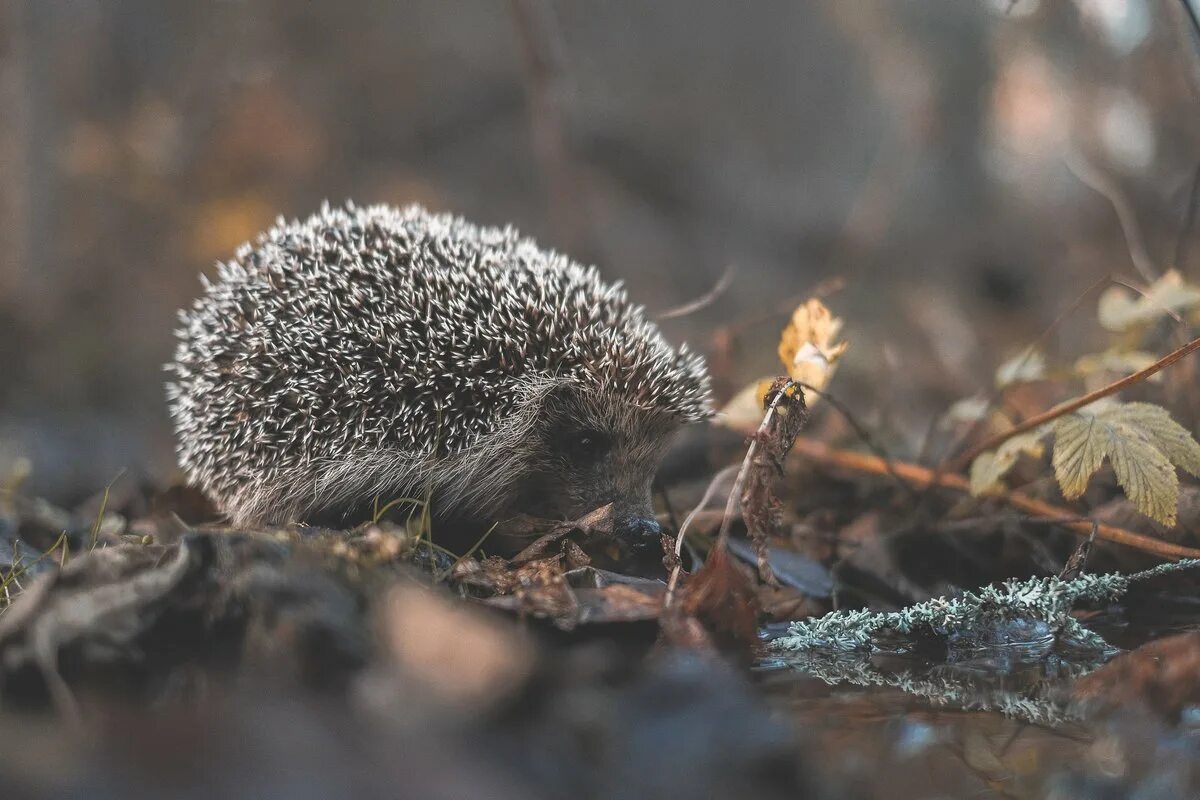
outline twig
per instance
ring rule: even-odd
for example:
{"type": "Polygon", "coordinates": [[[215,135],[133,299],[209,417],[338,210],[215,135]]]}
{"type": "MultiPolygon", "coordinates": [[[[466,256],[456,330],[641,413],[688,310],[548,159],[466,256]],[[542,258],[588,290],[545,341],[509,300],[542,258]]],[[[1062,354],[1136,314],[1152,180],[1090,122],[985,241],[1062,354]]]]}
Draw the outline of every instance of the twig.
{"type": "Polygon", "coordinates": [[[1186,260],[1189,240],[1197,214],[1200,209],[1200,163],[1198,163],[1193,173],[1183,219],[1183,223],[1177,237],[1172,267],[1182,270],[1186,260]]]}
{"type": "MultiPolygon", "coordinates": [[[[850,451],[833,449],[822,443],[798,437],[793,447],[794,452],[826,465],[858,472],[881,475],[890,475],[887,465],[876,456],[850,451]]],[[[1200,550],[1177,545],[1104,523],[1095,523],[1096,537],[1166,558],[1171,559],[1200,557],[1200,550]]],[[[1064,526],[1082,535],[1090,535],[1093,530],[1092,522],[1080,522],[1076,513],[1014,491],[998,494],[996,498],[1024,512],[1038,516],[1060,520],[1064,526]]],[[[969,481],[960,474],[940,472],[918,465],[893,461],[894,472],[920,489],[933,485],[965,492],[970,492],[969,481]]]]}
{"type": "Polygon", "coordinates": [[[1200,338],[1196,338],[1145,368],[1096,390],[1054,407],[1043,413],[1030,418],[1008,430],[990,437],[946,464],[945,469],[950,472],[962,472],[982,453],[993,449],[1013,437],[1038,427],[1142,381],[1171,365],[1200,348],[1200,338]]]}
{"type": "Polygon", "coordinates": [[[1156,279],[1156,270],[1152,259],[1146,247],[1131,203],[1110,178],[1079,155],[1069,153],[1065,160],[1066,166],[1080,181],[1107,199],[1115,211],[1127,245],[1132,263],[1144,280],[1150,283],[1156,279]]]}
{"type": "MultiPolygon", "coordinates": [[[[1088,287],[1041,332],[1024,350],[1019,364],[1022,368],[1030,356],[1043,345],[1058,328],[1081,307],[1084,301],[1095,291],[1111,284],[1113,280],[1111,276],[1106,276],[1088,287]]],[[[950,453],[957,451],[964,443],[974,437],[984,426],[992,410],[1004,395],[1006,387],[995,387],[985,402],[985,412],[969,426],[966,432],[954,439],[949,448],[950,453]]],[[[949,462],[949,456],[938,466],[939,471],[944,470],[949,462]]]]}
{"type": "Polygon", "coordinates": [[[662,320],[672,319],[692,314],[709,306],[725,292],[732,284],[736,271],[736,265],[730,263],[710,290],[703,295],[683,305],[660,312],[656,315],[657,319],[662,320]]]}
{"type": "Polygon", "coordinates": [[[699,503],[691,510],[678,530],[675,543],[675,562],[669,580],[664,606],[670,606],[681,570],[681,563],[682,549],[686,533],[696,516],[703,511],[721,483],[731,474],[738,469],[740,465],[729,465],[717,473],[710,482],[699,503]]]}

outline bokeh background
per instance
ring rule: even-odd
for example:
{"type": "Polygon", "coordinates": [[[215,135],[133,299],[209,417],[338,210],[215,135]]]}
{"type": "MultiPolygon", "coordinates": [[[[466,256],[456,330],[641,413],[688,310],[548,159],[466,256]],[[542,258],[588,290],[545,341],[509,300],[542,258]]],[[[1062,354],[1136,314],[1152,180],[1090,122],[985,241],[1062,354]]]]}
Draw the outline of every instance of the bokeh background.
{"type": "MultiPolygon", "coordinates": [[[[510,223],[624,281],[650,309],[667,309],[701,296],[734,266],[729,289],[698,313],[663,323],[668,335],[710,353],[721,395],[774,370],[775,343],[790,306],[816,288],[847,322],[852,348],[834,389],[895,443],[913,445],[945,404],[987,385],[994,365],[1035,336],[1097,279],[1177,265],[1195,281],[1200,260],[1187,219],[1200,153],[1198,42],[1182,0],[809,0],[805,2],[500,0],[4,0],[0,13],[0,475],[25,458],[34,490],[65,500],[102,488],[122,469],[162,483],[173,478],[172,440],[161,391],[176,313],[200,288],[196,277],[278,216],[304,216],[324,200],[426,204],[494,224],[510,223]]],[[[1060,328],[1056,345],[1071,353],[1092,333],[1083,321],[1060,328]]]]}

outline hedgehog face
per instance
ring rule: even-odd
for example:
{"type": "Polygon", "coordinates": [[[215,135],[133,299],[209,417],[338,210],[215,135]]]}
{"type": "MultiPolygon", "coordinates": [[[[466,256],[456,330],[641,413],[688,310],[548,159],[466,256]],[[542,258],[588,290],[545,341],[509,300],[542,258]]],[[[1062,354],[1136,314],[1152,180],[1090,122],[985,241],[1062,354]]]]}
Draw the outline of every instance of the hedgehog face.
{"type": "Polygon", "coordinates": [[[651,484],[673,435],[680,423],[675,416],[662,411],[637,407],[615,393],[572,388],[555,392],[545,400],[543,411],[532,433],[528,460],[507,512],[547,518],[575,519],[606,504],[612,504],[618,534],[631,544],[658,548],[660,531],[652,510],[651,484]]]}

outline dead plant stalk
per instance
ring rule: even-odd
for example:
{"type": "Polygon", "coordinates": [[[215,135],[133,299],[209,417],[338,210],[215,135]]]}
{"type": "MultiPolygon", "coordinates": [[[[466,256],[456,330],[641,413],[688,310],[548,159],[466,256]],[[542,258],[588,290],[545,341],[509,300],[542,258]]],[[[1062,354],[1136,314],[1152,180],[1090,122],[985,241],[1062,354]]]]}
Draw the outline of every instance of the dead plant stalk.
{"type": "MultiPolygon", "coordinates": [[[[969,482],[963,475],[938,471],[914,464],[893,461],[891,467],[883,460],[868,454],[832,448],[820,442],[798,438],[793,447],[793,452],[826,466],[857,472],[886,476],[895,473],[919,488],[934,486],[969,492],[969,482]]],[[[1064,527],[1087,537],[1095,531],[1096,538],[1127,546],[1168,559],[1200,558],[1200,549],[1186,547],[1163,541],[1111,525],[1080,520],[1078,514],[1015,491],[998,494],[996,498],[1021,511],[1059,521],[1064,527]]]]}
{"type": "MultiPolygon", "coordinates": [[[[755,435],[751,439],[744,458],[727,500],[721,526],[713,548],[725,547],[735,511],[740,500],[747,473],[753,463],[761,439],[769,429],[779,404],[785,397],[784,392],[780,391],[775,396],[767,409],[755,435]]],[[[673,600],[681,570],[681,561],[682,545],[688,524],[699,509],[699,506],[687,519],[677,534],[675,546],[675,561],[668,583],[667,592],[664,601],[664,607],[669,607],[673,600]]],[[[707,502],[710,492],[706,492],[702,505],[707,502]]]]}

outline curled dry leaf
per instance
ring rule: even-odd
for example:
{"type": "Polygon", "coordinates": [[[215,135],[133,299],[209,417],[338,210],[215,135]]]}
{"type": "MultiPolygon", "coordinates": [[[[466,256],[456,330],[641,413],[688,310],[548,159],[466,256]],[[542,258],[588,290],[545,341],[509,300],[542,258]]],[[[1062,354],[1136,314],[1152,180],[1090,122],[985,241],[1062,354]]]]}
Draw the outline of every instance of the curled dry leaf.
{"type": "MultiPolygon", "coordinates": [[[[811,298],[796,309],[781,335],[778,352],[785,369],[792,380],[822,390],[828,385],[833,375],[838,361],[848,347],[847,341],[834,342],[842,328],[842,320],[834,316],[820,300],[811,298]]],[[[737,431],[749,432],[757,429],[762,419],[764,408],[769,404],[768,395],[776,381],[772,378],[763,378],[743,387],[721,410],[718,420],[724,426],[737,431]]],[[[809,405],[816,403],[820,398],[814,395],[806,399],[809,405]]]]}
{"type": "Polygon", "coordinates": [[[741,571],[724,546],[718,545],[711,550],[704,564],[686,583],[679,611],[664,616],[663,632],[673,643],[683,646],[694,646],[711,636],[718,646],[748,646],[757,641],[758,597],[750,578],[741,571]],[[698,622],[698,626],[681,624],[686,620],[698,622]]]}
{"type": "Polygon", "coordinates": [[[814,387],[819,390],[824,389],[831,379],[836,364],[849,345],[846,341],[834,342],[842,327],[842,320],[834,316],[820,300],[811,298],[795,310],[789,323],[782,333],[778,351],[789,376],[794,380],[814,387]]]}

